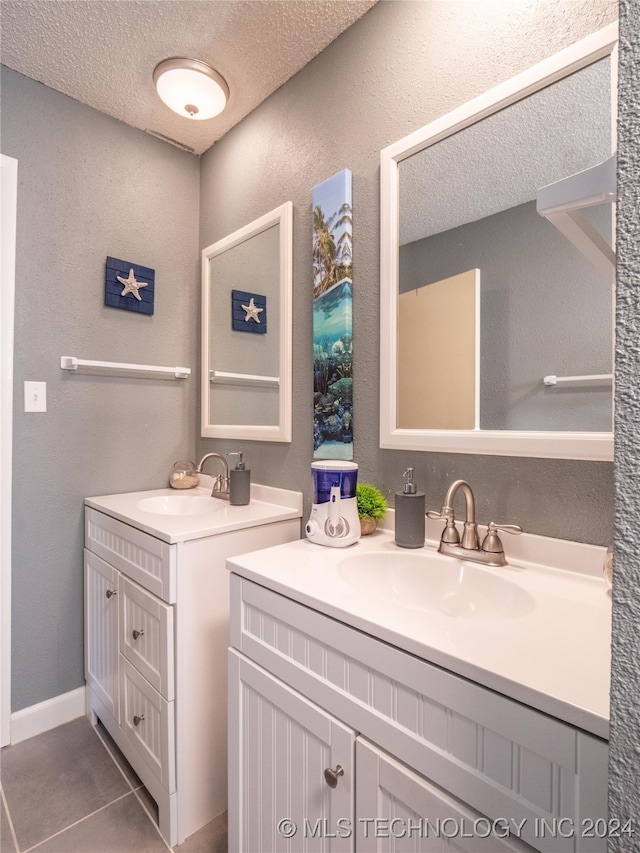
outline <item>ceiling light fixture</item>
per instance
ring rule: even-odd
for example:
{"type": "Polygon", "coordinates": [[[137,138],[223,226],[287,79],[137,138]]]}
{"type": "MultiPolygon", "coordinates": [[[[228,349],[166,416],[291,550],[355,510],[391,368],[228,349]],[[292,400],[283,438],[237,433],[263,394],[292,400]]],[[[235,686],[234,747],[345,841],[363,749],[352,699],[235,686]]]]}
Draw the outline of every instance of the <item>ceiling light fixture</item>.
{"type": "Polygon", "coordinates": [[[229,89],[223,77],[205,63],[198,60],[182,58],[170,58],[159,63],[154,70],[153,77],[158,94],[164,103],[178,114],[191,119],[202,120],[213,118],[224,110],[229,94],[229,89]]]}

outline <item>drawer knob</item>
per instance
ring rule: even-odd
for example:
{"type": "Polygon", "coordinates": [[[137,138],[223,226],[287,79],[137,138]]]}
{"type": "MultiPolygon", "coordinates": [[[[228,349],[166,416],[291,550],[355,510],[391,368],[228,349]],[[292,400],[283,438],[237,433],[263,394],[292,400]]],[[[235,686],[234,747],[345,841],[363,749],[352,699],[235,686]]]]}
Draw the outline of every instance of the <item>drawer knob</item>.
{"type": "Polygon", "coordinates": [[[134,715],[133,719],[133,723],[136,728],[139,724],[139,723],[145,719],[144,714],[140,715],[134,715]]]}
{"type": "Polygon", "coordinates": [[[117,590],[106,589],[106,595],[107,599],[110,599],[117,594],[117,590]]]}
{"type": "Polygon", "coordinates": [[[144,635],[144,629],[136,630],[135,628],[132,632],[133,639],[136,640],[141,636],[144,635]]]}
{"type": "Polygon", "coordinates": [[[324,774],[325,780],[329,787],[334,788],[337,786],[339,777],[344,775],[344,770],[341,765],[337,765],[335,770],[328,768],[324,770],[324,774]]]}

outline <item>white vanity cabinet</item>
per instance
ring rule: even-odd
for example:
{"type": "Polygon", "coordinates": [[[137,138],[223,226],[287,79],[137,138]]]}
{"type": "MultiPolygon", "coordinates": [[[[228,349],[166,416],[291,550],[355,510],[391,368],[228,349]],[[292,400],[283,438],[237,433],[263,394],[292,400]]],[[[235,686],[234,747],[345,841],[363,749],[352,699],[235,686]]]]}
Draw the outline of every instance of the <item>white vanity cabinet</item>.
{"type": "MultiPolygon", "coordinates": [[[[94,724],[99,717],[158,805],[160,831],[169,845],[178,844],[227,808],[227,669],[229,577],[224,565],[227,557],[299,539],[299,518],[255,523],[249,528],[226,530],[220,534],[169,543],[92,507],[85,507],[85,662],[87,689],[87,711],[94,724]]],[[[255,515],[261,510],[253,503],[251,511],[255,515]]]]}
{"type": "Polygon", "coordinates": [[[318,850],[335,851],[458,850],[472,853],[537,850],[547,853],[604,853],[606,842],[590,833],[594,822],[607,816],[607,744],[604,740],[443,669],[250,580],[233,574],[231,583],[229,851],[318,850]],[[326,785],[323,771],[340,765],[345,769],[333,789],[326,785]],[[286,818],[296,822],[296,834],[287,842],[277,824],[286,818]]]}

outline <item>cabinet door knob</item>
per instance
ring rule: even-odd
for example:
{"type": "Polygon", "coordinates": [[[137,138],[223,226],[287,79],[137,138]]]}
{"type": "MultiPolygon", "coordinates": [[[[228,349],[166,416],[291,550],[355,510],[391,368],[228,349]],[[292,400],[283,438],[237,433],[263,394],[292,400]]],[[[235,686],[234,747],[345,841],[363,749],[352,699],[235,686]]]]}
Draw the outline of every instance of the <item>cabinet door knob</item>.
{"type": "Polygon", "coordinates": [[[334,788],[337,786],[339,777],[344,775],[344,770],[341,765],[337,765],[335,770],[328,768],[324,770],[324,774],[325,780],[329,787],[334,788]]]}
{"type": "Polygon", "coordinates": [[[135,628],[132,632],[133,639],[136,640],[141,636],[144,635],[144,629],[136,630],[135,628]]]}
{"type": "Polygon", "coordinates": [[[133,720],[133,725],[137,727],[141,721],[143,721],[145,718],[144,714],[140,715],[134,715],[133,720]]]}
{"type": "Polygon", "coordinates": [[[117,594],[117,590],[115,590],[107,589],[105,594],[106,594],[107,599],[109,599],[117,594]]]}

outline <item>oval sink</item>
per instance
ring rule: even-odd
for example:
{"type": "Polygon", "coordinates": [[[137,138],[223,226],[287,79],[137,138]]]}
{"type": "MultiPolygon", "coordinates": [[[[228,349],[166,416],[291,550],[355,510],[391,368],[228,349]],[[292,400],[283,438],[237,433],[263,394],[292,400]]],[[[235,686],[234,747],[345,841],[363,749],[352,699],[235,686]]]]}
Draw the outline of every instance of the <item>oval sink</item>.
{"type": "Polygon", "coordinates": [[[487,620],[515,618],[531,612],[536,606],[535,599],[518,585],[496,573],[499,569],[488,569],[476,564],[430,554],[410,554],[394,552],[371,552],[343,558],[338,566],[338,573],[348,584],[363,594],[375,596],[391,604],[435,614],[471,620],[487,620]]]}
{"type": "Polygon", "coordinates": [[[202,495],[180,495],[170,495],[156,496],[139,500],[136,505],[142,511],[155,514],[165,515],[185,516],[202,515],[224,508],[224,502],[214,498],[202,495]]]}

